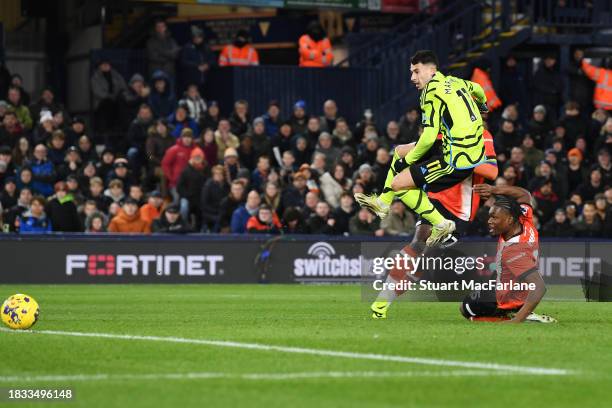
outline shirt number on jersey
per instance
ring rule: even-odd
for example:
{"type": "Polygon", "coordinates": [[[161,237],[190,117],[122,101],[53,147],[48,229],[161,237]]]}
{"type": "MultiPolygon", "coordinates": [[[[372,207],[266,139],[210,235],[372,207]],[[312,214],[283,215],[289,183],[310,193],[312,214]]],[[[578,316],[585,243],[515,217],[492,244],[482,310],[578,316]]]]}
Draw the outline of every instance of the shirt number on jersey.
{"type": "Polygon", "coordinates": [[[467,93],[464,89],[460,89],[456,91],[457,95],[462,98],[467,108],[472,122],[476,121],[477,119],[475,115],[469,100],[468,101],[468,96],[470,99],[472,98],[467,95],[467,93]]]}

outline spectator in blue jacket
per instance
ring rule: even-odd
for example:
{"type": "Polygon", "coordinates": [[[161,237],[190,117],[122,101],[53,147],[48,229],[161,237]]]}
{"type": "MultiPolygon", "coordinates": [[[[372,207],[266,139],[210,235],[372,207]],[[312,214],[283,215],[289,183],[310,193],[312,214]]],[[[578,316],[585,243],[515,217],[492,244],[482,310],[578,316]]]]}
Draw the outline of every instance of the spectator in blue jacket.
{"type": "Polygon", "coordinates": [[[192,84],[197,84],[200,93],[203,93],[203,88],[209,71],[216,63],[217,59],[214,53],[205,41],[204,32],[200,27],[195,26],[191,26],[191,41],[182,48],[179,59],[180,64],[181,74],[179,79],[182,91],[186,89],[187,85],[192,84]]]}
{"type": "Polygon", "coordinates": [[[28,164],[32,171],[32,186],[35,193],[42,195],[45,197],[49,196],[54,193],[53,184],[55,182],[56,174],[53,163],[47,159],[47,147],[43,144],[39,144],[34,149],[33,160],[28,164]]]}
{"type": "Polygon", "coordinates": [[[200,129],[196,121],[190,118],[188,109],[185,104],[179,104],[175,112],[168,116],[168,122],[173,128],[171,134],[175,139],[179,138],[183,129],[188,127],[192,130],[194,135],[200,135],[200,129]]]}
{"type": "Polygon", "coordinates": [[[252,216],[257,214],[258,209],[261,202],[260,194],[256,190],[252,190],[248,193],[246,204],[239,207],[233,212],[231,220],[231,233],[246,233],[247,231],[246,226],[248,221],[252,216]]]}
{"type": "Polygon", "coordinates": [[[164,118],[170,115],[173,111],[176,104],[176,99],[171,86],[171,82],[168,76],[164,71],[156,70],[152,76],[153,88],[149,97],[149,103],[154,113],[156,118],[164,118]]]}
{"type": "Polygon", "coordinates": [[[262,187],[268,179],[268,175],[270,174],[271,167],[270,158],[265,155],[261,155],[258,160],[256,169],[252,171],[251,182],[251,186],[259,191],[262,191],[262,187]]]}
{"type": "Polygon", "coordinates": [[[280,115],[280,103],[276,100],[269,101],[267,113],[261,116],[263,117],[265,128],[265,133],[270,137],[275,137],[278,133],[281,122],[280,115]]]}
{"type": "Polygon", "coordinates": [[[48,219],[44,211],[44,208],[46,203],[44,198],[40,196],[35,196],[31,202],[30,209],[24,213],[18,216],[17,221],[20,233],[28,233],[39,234],[48,233],[52,231],[51,223],[48,219]]]}

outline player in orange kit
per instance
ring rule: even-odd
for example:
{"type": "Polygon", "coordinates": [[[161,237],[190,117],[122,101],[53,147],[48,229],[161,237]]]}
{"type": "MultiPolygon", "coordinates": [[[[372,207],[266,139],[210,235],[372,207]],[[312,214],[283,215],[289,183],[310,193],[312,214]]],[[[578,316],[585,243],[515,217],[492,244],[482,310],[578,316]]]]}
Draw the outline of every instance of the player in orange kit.
{"type": "Polygon", "coordinates": [[[546,293],[544,282],[538,270],[539,259],[538,254],[539,249],[538,232],[533,223],[533,211],[530,193],[522,188],[509,186],[493,186],[486,184],[474,185],[474,191],[487,200],[493,194],[496,200],[489,212],[488,228],[492,236],[499,236],[496,261],[497,279],[495,290],[485,290],[475,291],[466,297],[462,303],[460,309],[463,316],[471,320],[515,322],[532,321],[549,323],[557,321],[549,316],[532,313],[546,293]],[[526,288],[517,284],[529,284],[531,288],[526,288]]]}

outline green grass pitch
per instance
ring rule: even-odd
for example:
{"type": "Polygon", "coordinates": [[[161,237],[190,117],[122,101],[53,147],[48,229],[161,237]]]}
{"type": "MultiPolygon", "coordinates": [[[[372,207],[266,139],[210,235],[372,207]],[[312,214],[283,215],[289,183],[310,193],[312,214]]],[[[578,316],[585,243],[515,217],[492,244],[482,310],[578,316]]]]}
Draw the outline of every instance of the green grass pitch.
{"type": "Polygon", "coordinates": [[[0,285],[1,298],[20,292],[32,295],[41,305],[41,316],[32,333],[0,332],[2,359],[0,366],[0,387],[6,395],[6,388],[71,388],[76,393],[73,402],[16,403],[6,406],[137,407],[187,406],[268,407],[488,407],[497,406],[588,407],[609,406],[612,375],[612,304],[546,301],[537,309],[560,319],[557,325],[528,324],[516,325],[469,323],[459,315],[457,303],[396,302],[385,321],[371,320],[358,286],[239,285],[0,285]],[[521,371],[524,366],[568,370],[564,375],[542,375],[521,371]],[[518,371],[466,366],[462,362],[519,366],[518,371]],[[369,359],[370,354],[424,358],[430,360],[408,361],[369,359]],[[69,336],[63,332],[105,333],[112,337],[69,336]],[[278,349],[249,348],[252,343],[285,347],[278,349]],[[345,355],[318,353],[317,349],[354,353],[345,355]],[[115,337],[111,335],[156,336],[151,338],[115,337]],[[314,350],[298,353],[287,347],[314,350]],[[157,337],[181,338],[172,342],[157,337]],[[200,343],[182,339],[205,340],[200,343]]]}

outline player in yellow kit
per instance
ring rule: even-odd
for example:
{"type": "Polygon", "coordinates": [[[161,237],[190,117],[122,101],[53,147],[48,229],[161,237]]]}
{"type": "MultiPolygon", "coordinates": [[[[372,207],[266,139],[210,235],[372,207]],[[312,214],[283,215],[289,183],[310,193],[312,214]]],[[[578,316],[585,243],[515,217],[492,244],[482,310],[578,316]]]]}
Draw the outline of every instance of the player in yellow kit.
{"type": "Polygon", "coordinates": [[[486,111],[486,97],[482,88],[478,84],[451,76],[445,76],[438,69],[438,60],[434,53],[426,50],[417,52],[411,59],[411,80],[421,92],[420,101],[424,131],[414,148],[407,153],[395,151],[382,194],[378,196],[359,193],[354,196],[358,203],[383,218],[387,215],[393,198],[397,196],[418,215],[432,224],[432,231],[426,242],[429,247],[438,244],[456,229],[455,223],[443,217],[428,198],[426,192],[439,192],[460,183],[472,174],[475,167],[486,161],[483,133],[484,127],[479,111],[486,111]],[[442,133],[442,153],[422,160],[435,143],[438,133],[442,133]]]}

